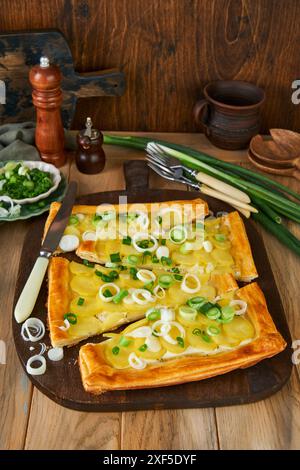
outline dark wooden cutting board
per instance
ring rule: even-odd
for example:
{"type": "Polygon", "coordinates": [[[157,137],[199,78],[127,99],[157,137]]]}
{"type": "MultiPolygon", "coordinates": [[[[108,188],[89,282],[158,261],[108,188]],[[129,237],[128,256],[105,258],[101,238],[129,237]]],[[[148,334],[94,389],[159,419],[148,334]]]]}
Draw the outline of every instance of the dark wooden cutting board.
{"type": "Polygon", "coordinates": [[[38,64],[41,56],[47,56],[51,62],[59,66],[63,75],[62,86],[63,93],[62,114],[64,127],[69,128],[72,122],[78,98],[106,96],[119,96],[123,94],[125,89],[125,81],[123,72],[113,69],[79,74],[74,71],[73,58],[68,44],[62,33],[56,30],[37,31],[0,34],[0,80],[5,83],[6,93],[6,104],[0,104],[0,123],[31,121],[35,120],[35,113],[31,96],[32,90],[28,78],[30,68],[34,65],[38,64]]]}
{"type": "MultiPolygon", "coordinates": [[[[82,385],[77,360],[80,346],[87,342],[99,342],[102,336],[95,337],[74,347],[65,348],[64,360],[55,363],[47,360],[47,373],[41,376],[28,376],[33,384],[51,399],[64,406],[83,411],[118,411],[152,409],[213,407],[253,402],[268,397],[280,389],[289,379],[292,367],[290,356],[291,339],[279,294],[263,242],[255,227],[253,222],[243,218],[252,249],[259,276],[258,282],[265,294],[270,312],[278,329],[288,343],[287,347],[283,352],[252,367],[235,371],[206,380],[170,387],[140,390],[107,392],[97,397],[85,392],[82,385]]],[[[169,200],[190,199],[199,197],[199,193],[175,190],[148,189],[148,173],[143,162],[129,162],[125,170],[126,190],[93,194],[79,197],[77,202],[83,204],[118,203],[119,196],[128,195],[128,202],[156,202],[169,200]]],[[[38,254],[45,218],[34,221],[26,236],[20,262],[15,295],[15,304],[26,281],[38,254]]],[[[16,349],[24,370],[29,357],[39,352],[39,345],[32,351],[28,350],[32,343],[23,341],[20,334],[21,327],[12,317],[13,332],[16,349]]],[[[46,323],[46,314],[47,284],[45,280],[32,315],[46,323]]],[[[200,195],[208,202],[211,211],[232,211],[229,206],[209,197],[200,195]]],[[[42,340],[47,346],[51,346],[47,333],[42,340]]]]}

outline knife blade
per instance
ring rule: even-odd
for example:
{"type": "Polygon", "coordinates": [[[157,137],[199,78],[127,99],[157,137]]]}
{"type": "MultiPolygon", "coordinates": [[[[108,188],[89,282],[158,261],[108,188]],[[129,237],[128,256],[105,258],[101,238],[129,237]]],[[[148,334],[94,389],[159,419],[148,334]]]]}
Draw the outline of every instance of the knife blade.
{"type": "Polygon", "coordinates": [[[24,322],[31,314],[37,299],[51,256],[57,247],[67,225],[75,201],[77,189],[77,182],[70,182],[67,192],[59,210],[51,224],[40,249],[39,255],[21,293],[14,310],[14,317],[18,323],[24,322]]]}

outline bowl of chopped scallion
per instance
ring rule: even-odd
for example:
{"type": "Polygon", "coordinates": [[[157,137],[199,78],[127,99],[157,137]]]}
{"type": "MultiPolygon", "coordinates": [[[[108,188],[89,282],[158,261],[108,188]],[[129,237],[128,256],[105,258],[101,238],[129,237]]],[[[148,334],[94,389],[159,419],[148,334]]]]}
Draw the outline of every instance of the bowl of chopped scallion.
{"type": "Polygon", "coordinates": [[[8,198],[14,203],[23,205],[22,204],[34,203],[49,196],[53,192],[57,189],[61,179],[60,171],[53,165],[38,161],[19,161],[15,162],[11,161],[5,164],[0,170],[0,198],[8,198]]]}

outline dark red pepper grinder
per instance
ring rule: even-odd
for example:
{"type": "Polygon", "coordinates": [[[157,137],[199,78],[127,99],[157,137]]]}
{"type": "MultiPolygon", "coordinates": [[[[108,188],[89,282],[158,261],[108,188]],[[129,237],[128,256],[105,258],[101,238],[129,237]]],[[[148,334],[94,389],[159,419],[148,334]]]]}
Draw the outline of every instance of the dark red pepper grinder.
{"type": "Polygon", "coordinates": [[[86,174],[95,174],[100,173],[103,169],[105,165],[105,155],[104,151],[102,147],[103,143],[103,134],[98,130],[92,128],[92,122],[89,116],[86,121],[86,128],[80,131],[77,136],[77,141],[78,147],[76,153],[76,164],[79,171],[86,174]]]}
{"type": "Polygon", "coordinates": [[[58,167],[63,166],[66,160],[66,156],[64,150],[64,131],[61,116],[61,112],[60,108],[62,100],[62,92],[60,87],[62,76],[59,67],[50,64],[48,57],[41,57],[40,64],[33,67],[30,71],[29,79],[33,89],[32,95],[34,104],[36,108],[36,115],[37,121],[35,135],[35,142],[43,161],[53,164],[58,167]]]}

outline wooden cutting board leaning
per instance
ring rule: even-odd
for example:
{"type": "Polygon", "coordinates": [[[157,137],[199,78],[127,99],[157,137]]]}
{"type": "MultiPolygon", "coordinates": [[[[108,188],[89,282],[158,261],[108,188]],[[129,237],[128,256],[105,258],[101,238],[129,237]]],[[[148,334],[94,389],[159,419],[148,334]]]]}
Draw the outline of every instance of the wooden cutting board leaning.
{"type": "Polygon", "coordinates": [[[63,34],[55,30],[47,30],[45,31],[37,31],[0,34],[0,82],[5,90],[5,104],[0,104],[0,124],[7,122],[19,122],[35,120],[35,112],[32,102],[32,89],[28,78],[30,68],[39,63],[41,56],[48,56],[51,62],[59,66],[63,75],[62,86],[63,93],[62,116],[64,127],[70,128],[75,111],[78,98],[106,96],[119,96],[123,94],[125,89],[125,82],[124,75],[121,71],[114,69],[79,74],[75,72],[72,55],[68,44],[63,34]]]}

